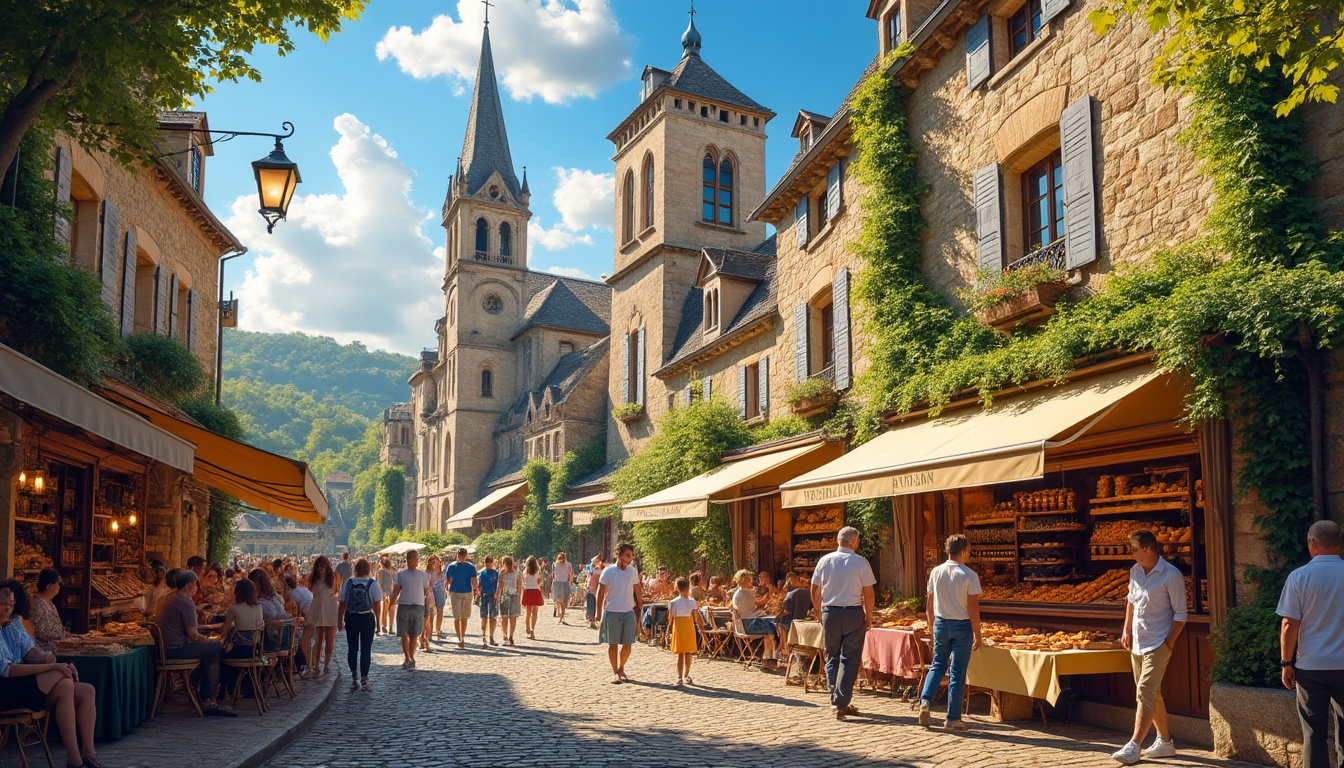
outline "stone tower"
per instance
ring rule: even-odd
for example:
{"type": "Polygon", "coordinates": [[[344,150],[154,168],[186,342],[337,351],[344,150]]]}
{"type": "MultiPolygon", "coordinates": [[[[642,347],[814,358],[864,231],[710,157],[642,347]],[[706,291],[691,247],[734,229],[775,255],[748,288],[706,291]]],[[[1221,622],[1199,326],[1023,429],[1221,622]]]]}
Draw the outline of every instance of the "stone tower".
{"type": "Polygon", "coordinates": [[[695,285],[702,247],[713,246],[750,250],[764,241],[765,224],[747,217],[765,195],[765,125],[775,114],[744,94],[712,69],[701,57],[702,39],[692,20],[682,37],[682,59],[671,71],[645,66],[639,105],[607,137],[615,146],[616,218],[614,272],[607,281],[613,287],[609,390],[613,406],[641,402],[646,416],[626,422],[612,420],[608,435],[608,459],[615,460],[627,455],[651,434],[653,421],[669,407],[669,391],[652,375],[669,356],[681,319],[683,298],[695,285]]]}

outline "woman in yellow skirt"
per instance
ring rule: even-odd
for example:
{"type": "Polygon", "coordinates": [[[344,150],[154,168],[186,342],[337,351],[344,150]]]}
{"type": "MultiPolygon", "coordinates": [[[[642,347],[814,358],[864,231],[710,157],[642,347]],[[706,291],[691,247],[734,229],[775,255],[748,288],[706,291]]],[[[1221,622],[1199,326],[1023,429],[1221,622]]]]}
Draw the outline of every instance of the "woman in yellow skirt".
{"type": "Polygon", "coordinates": [[[698,618],[696,601],[689,596],[690,583],[686,577],[680,577],[675,584],[679,596],[669,603],[669,620],[671,624],[671,638],[670,651],[677,655],[678,671],[677,686],[693,684],[690,673],[693,656],[698,650],[696,622],[698,618]]]}

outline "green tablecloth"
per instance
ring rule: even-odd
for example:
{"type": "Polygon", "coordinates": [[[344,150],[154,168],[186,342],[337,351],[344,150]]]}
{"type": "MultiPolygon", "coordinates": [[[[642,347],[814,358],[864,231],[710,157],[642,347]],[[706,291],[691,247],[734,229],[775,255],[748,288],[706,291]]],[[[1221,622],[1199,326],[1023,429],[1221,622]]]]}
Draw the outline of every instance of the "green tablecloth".
{"type": "Polygon", "coordinates": [[[155,670],[152,645],[133,649],[125,653],[112,656],[93,655],[87,656],[59,656],[60,661],[74,664],[78,672],[80,681],[93,685],[96,690],[97,716],[94,734],[96,739],[117,739],[129,734],[138,724],[148,719],[151,712],[155,670]]]}

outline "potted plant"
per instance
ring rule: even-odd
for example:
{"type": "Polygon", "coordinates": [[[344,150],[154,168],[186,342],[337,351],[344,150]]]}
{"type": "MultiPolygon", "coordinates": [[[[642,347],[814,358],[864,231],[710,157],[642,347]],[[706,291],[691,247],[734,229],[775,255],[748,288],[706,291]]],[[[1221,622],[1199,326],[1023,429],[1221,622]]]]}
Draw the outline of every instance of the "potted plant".
{"type": "Polygon", "coordinates": [[[811,415],[832,409],[838,402],[839,395],[830,383],[821,378],[810,378],[803,381],[792,384],[787,391],[786,398],[789,407],[796,415],[803,416],[811,415]]]}
{"type": "Polygon", "coordinates": [[[617,420],[626,423],[632,422],[644,417],[645,413],[645,406],[641,403],[625,403],[614,408],[611,413],[612,417],[617,420]]]}
{"type": "Polygon", "coordinates": [[[966,296],[972,312],[981,322],[1001,330],[1008,330],[1019,323],[1039,321],[1055,313],[1055,304],[1067,289],[1067,272],[1044,263],[1037,263],[1013,270],[991,271],[982,272],[974,289],[966,296]]]}

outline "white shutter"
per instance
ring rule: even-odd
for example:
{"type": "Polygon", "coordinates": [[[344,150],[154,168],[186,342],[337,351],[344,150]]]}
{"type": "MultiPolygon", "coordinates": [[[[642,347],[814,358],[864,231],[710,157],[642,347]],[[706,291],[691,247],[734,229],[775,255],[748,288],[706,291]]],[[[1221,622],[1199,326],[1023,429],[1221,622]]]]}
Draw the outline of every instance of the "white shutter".
{"type": "Polygon", "coordinates": [[[761,358],[758,367],[758,410],[761,415],[766,415],[769,411],[769,364],[770,360],[769,355],[761,358]]]}
{"type": "Polygon", "coordinates": [[[842,198],[842,192],[841,164],[838,160],[827,173],[827,211],[832,221],[837,217],[840,209],[842,198]]]}
{"type": "Polygon", "coordinates": [[[973,178],[973,194],[976,213],[976,225],[978,244],[978,259],[980,271],[989,270],[997,272],[1003,268],[1003,253],[999,167],[997,163],[992,163],[975,171],[973,178]]]}
{"type": "Polygon", "coordinates": [[[645,328],[642,324],[638,330],[637,341],[636,380],[636,402],[644,404],[645,398],[645,328]]]}
{"type": "MultiPolygon", "coordinates": [[[[55,169],[56,193],[56,202],[63,205],[69,203],[72,177],[72,159],[69,150],[62,147],[57,147],[55,169]]],[[[63,217],[57,216],[54,223],[54,233],[57,239],[68,244],[70,240],[70,222],[63,217]]]]}
{"type": "Polygon", "coordinates": [[[1042,0],[1042,25],[1047,23],[1066,9],[1070,5],[1069,0],[1042,0]]]}
{"type": "Polygon", "coordinates": [[[1085,96],[1064,109],[1060,121],[1064,183],[1064,221],[1066,264],[1069,269],[1075,269],[1098,259],[1098,219],[1097,215],[1091,97],[1085,96]]]}
{"type": "Polygon", "coordinates": [[[124,251],[122,283],[121,331],[123,336],[131,335],[134,331],[135,297],[137,261],[137,237],[132,229],[126,232],[124,240],[124,251]]]}
{"type": "Polygon", "coordinates": [[[115,308],[118,283],[117,268],[119,261],[117,252],[120,244],[117,207],[110,201],[106,200],[102,203],[98,274],[101,285],[100,298],[110,309],[115,308]]]}
{"type": "Polygon", "coordinates": [[[966,61],[967,89],[974,89],[989,78],[991,71],[990,16],[984,15],[966,32],[966,61]]]}
{"type": "Polygon", "coordinates": [[[796,245],[801,248],[807,244],[809,235],[808,210],[809,199],[805,196],[800,199],[795,208],[795,225],[796,245]]]}
{"type": "Polygon", "coordinates": [[[795,380],[800,383],[808,378],[809,336],[809,305],[805,302],[801,302],[796,306],[794,323],[795,337],[795,380]]]}
{"type": "Polygon", "coordinates": [[[747,368],[744,364],[737,366],[737,372],[739,403],[739,416],[744,419],[747,417],[748,407],[747,374],[747,368]]]}
{"type": "Polygon", "coordinates": [[[841,268],[833,279],[833,331],[835,388],[839,391],[849,389],[851,382],[851,371],[849,283],[849,273],[847,268],[841,268]]]}

